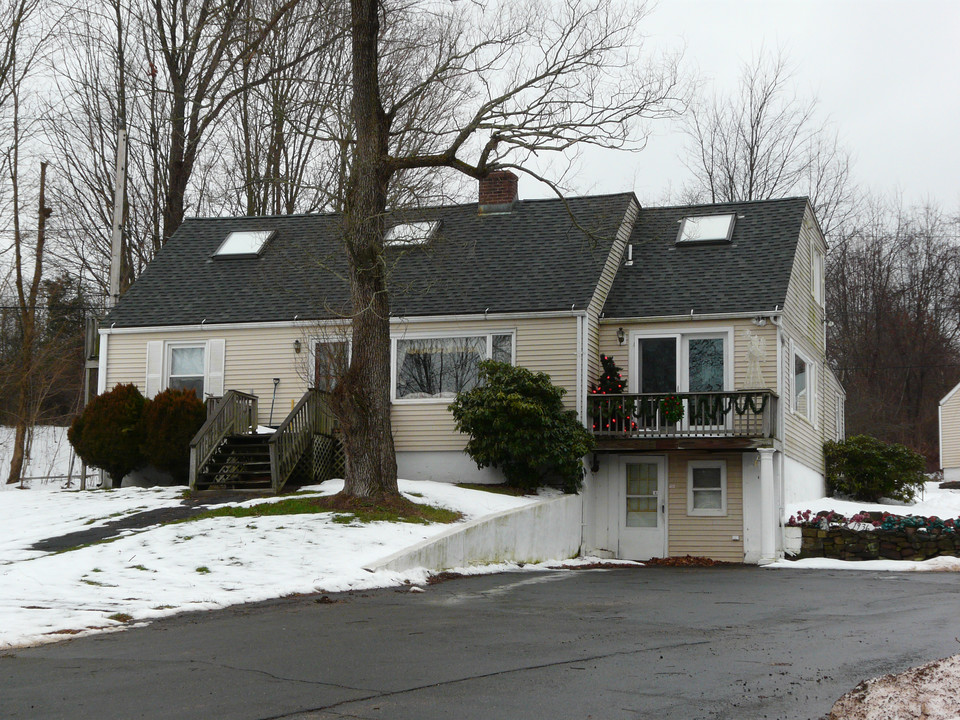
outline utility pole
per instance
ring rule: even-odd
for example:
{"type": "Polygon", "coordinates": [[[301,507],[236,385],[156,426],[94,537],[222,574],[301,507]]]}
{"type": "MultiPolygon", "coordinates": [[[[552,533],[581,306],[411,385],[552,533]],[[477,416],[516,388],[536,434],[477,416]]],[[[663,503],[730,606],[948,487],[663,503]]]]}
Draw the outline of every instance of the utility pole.
{"type": "Polygon", "coordinates": [[[126,150],[126,134],[122,119],[118,122],[117,148],[111,250],[111,255],[109,285],[109,294],[107,300],[107,308],[112,307],[117,303],[120,293],[120,283],[122,239],[122,230],[125,200],[126,150]]]}

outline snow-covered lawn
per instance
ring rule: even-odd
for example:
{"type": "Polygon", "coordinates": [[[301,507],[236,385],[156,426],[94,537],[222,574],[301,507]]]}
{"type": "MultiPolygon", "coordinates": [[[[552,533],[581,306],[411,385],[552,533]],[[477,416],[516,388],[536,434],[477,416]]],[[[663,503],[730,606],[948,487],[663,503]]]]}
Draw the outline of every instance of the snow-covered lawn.
{"type": "MultiPolygon", "coordinates": [[[[828,497],[787,505],[785,509],[785,518],[809,509],[814,516],[818,512],[832,510],[849,518],[861,511],[885,512],[900,515],[936,516],[943,519],[960,517],[960,490],[940,490],[938,482],[926,482],[921,497],[913,504],[895,503],[880,504],[840,500],[828,497]]],[[[885,560],[847,561],[824,558],[809,558],[801,560],[783,560],[763,566],[769,568],[812,569],[840,569],[886,571],[949,571],[960,572],[960,557],[938,557],[923,561],[903,561],[885,560]]]]}
{"type": "MultiPolygon", "coordinates": [[[[105,491],[25,490],[0,491],[0,648],[59,640],[72,634],[109,630],[183,611],[209,609],[298,593],[360,589],[424,582],[426,571],[368,573],[363,566],[448,529],[450,525],[432,524],[334,522],[332,513],[244,518],[222,517],[127,531],[118,539],[57,554],[35,551],[29,546],[36,541],[94,527],[134,513],[179,505],[183,488],[126,488],[105,491]]],[[[458,510],[469,520],[533,502],[536,498],[516,497],[460,488],[449,484],[400,480],[400,489],[412,500],[458,510]]],[[[319,494],[333,494],[343,486],[340,480],[304,489],[319,494]]],[[[260,499],[234,505],[264,502],[260,499]]]]}

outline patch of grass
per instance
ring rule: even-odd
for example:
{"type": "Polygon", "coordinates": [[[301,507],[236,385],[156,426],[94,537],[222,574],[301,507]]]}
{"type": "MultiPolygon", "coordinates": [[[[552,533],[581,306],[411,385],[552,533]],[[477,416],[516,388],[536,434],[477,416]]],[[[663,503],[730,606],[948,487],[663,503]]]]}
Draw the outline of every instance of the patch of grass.
{"type": "Polygon", "coordinates": [[[205,566],[200,566],[195,569],[196,573],[204,574],[208,574],[211,572],[209,568],[205,566]]]}
{"type": "Polygon", "coordinates": [[[176,606],[170,605],[159,605],[152,608],[154,610],[176,609],[176,606]]]}
{"type": "Polygon", "coordinates": [[[405,492],[404,495],[420,498],[422,498],[425,496],[421,493],[415,492],[405,492]]]}
{"type": "Polygon", "coordinates": [[[116,613],[107,617],[109,619],[114,620],[123,623],[127,623],[133,620],[133,616],[129,614],[125,613],[116,613]]]}
{"type": "Polygon", "coordinates": [[[523,496],[527,493],[522,489],[513,487],[503,484],[461,483],[460,483],[455,486],[467,489],[478,490],[491,493],[515,496],[523,496]]]}
{"type": "Polygon", "coordinates": [[[92,570],[92,572],[98,572],[96,573],[103,572],[102,569],[98,568],[99,567],[94,567],[92,570]]]}
{"type": "Polygon", "coordinates": [[[146,567],[140,564],[136,564],[138,565],[129,566],[128,570],[129,569],[136,569],[142,571],[150,571],[146,567]]]}
{"type": "Polygon", "coordinates": [[[422,524],[455,522],[461,518],[462,514],[448,509],[414,503],[403,498],[384,498],[377,500],[363,500],[335,495],[331,496],[299,497],[292,496],[276,502],[239,507],[223,507],[213,509],[176,522],[188,522],[217,517],[234,517],[238,518],[335,512],[334,522],[346,524],[356,520],[362,523],[381,521],[416,523],[422,524]]]}
{"type": "Polygon", "coordinates": [[[85,525],[89,525],[93,524],[99,520],[96,518],[92,518],[90,519],[83,524],[85,525]]]}
{"type": "Polygon", "coordinates": [[[85,578],[81,578],[81,582],[92,586],[101,587],[116,587],[118,586],[96,581],[85,578]]]}

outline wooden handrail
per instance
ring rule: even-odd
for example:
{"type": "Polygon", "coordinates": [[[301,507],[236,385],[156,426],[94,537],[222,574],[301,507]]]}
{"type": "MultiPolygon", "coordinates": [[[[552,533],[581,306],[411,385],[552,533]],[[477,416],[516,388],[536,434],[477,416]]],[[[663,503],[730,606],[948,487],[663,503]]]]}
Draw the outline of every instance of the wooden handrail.
{"type": "Polygon", "coordinates": [[[314,389],[308,389],[271,437],[269,441],[272,487],[275,494],[280,491],[304,454],[311,447],[315,434],[333,434],[336,427],[336,421],[328,410],[324,392],[314,389]]]}
{"type": "Polygon", "coordinates": [[[627,438],[727,437],[775,438],[777,433],[778,395],[767,389],[707,392],[588,394],[588,420],[595,436],[627,438]],[[679,420],[670,417],[670,408],[678,406],[684,410],[679,420]]]}
{"type": "Polygon", "coordinates": [[[254,395],[234,390],[228,390],[190,442],[190,469],[189,480],[191,489],[195,489],[198,475],[203,467],[210,459],[227,436],[235,434],[248,434],[254,432],[258,422],[258,398],[254,395]]]}

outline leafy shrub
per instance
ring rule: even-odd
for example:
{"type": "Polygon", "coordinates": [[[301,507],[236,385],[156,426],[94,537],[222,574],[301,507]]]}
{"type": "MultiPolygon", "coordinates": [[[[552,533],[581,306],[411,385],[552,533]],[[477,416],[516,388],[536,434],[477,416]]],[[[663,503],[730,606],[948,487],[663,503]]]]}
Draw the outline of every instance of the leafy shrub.
{"type": "Polygon", "coordinates": [[[141,451],[146,462],[161,470],[169,472],[177,481],[186,484],[189,479],[189,443],[206,419],[205,406],[192,389],[168,389],[158,394],[147,405],[143,413],[141,451]]]}
{"type": "Polygon", "coordinates": [[[459,431],[471,435],[465,450],[480,468],[491,466],[500,468],[509,485],[526,490],[532,490],[548,482],[558,481],[565,492],[575,492],[581,487],[583,471],[582,458],[595,447],[592,436],[577,419],[576,413],[563,408],[562,401],[565,390],[552,384],[547,374],[488,360],[479,364],[480,384],[472,390],[460,393],[450,407],[459,431]]]}
{"type": "Polygon", "coordinates": [[[888,444],[867,435],[857,435],[840,442],[829,442],[824,445],[827,487],[829,495],[842,494],[861,501],[876,502],[882,497],[908,502],[912,501],[925,480],[923,473],[925,461],[921,455],[900,444],[888,444]]]}
{"type": "Polygon", "coordinates": [[[114,487],[119,487],[124,476],[144,463],[140,448],[141,442],[141,419],[146,401],[134,384],[118,385],[112,390],[94,398],[74,421],[68,432],[68,439],[78,455],[89,465],[102,469],[110,475],[114,487]]]}

